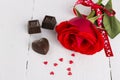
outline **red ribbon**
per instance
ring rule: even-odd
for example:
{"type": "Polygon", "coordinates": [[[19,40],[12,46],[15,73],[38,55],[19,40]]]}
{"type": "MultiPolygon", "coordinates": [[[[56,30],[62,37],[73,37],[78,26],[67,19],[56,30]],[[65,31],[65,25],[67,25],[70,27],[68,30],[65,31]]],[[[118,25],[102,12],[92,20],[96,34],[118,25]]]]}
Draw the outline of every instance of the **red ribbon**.
{"type": "MultiPolygon", "coordinates": [[[[97,23],[100,28],[104,27],[103,24],[103,17],[102,12],[104,12],[109,16],[114,16],[115,15],[115,11],[111,9],[110,8],[111,11],[108,10],[104,7],[100,5],[95,3],[91,0],[79,0],[75,3],[74,7],[79,4],[81,4],[85,6],[91,7],[91,9],[95,10],[97,16],[100,15],[102,15],[97,19],[97,23]]],[[[110,43],[108,37],[106,30],[104,30],[100,29],[100,31],[103,37],[104,41],[104,50],[107,57],[112,57],[113,55],[113,54],[110,43]]]]}

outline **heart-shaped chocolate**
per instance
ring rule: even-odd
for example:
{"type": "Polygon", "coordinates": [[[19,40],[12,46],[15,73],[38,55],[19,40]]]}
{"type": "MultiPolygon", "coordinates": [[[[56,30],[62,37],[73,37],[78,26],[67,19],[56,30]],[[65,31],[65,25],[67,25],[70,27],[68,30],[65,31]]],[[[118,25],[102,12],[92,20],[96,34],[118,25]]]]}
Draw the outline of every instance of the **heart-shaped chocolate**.
{"type": "Polygon", "coordinates": [[[46,55],[49,49],[49,43],[47,39],[46,38],[42,38],[39,40],[35,40],[32,44],[32,49],[36,52],[41,54],[46,55]]]}

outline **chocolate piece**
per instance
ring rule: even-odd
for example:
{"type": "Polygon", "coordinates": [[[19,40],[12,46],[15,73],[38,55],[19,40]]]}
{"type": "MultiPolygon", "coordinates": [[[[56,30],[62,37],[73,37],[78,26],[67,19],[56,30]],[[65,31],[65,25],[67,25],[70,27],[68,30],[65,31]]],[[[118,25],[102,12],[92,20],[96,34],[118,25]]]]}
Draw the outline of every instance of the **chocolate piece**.
{"type": "Polygon", "coordinates": [[[57,22],[56,21],[55,17],[51,16],[45,16],[45,17],[42,23],[42,28],[44,28],[48,29],[53,30],[57,22]]]}
{"type": "Polygon", "coordinates": [[[31,20],[29,21],[28,22],[28,32],[29,34],[40,33],[41,32],[40,25],[39,21],[37,20],[31,20]]]}
{"type": "Polygon", "coordinates": [[[46,38],[42,38],[39,40],[37,40],[32,43],[32,49],[36,52],[41,54],[46,55],[49,49],[49,43],[47,39],[46,38]]]}

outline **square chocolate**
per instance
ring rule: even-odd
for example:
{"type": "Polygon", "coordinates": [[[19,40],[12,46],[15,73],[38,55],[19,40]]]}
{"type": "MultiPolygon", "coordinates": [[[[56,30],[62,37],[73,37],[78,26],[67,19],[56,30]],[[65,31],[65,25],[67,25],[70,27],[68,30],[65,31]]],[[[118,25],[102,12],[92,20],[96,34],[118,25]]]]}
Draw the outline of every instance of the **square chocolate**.
{"type": "Polygon", "coordinates": [[[56,21],[55,17],[46,15],[42,23],[42,28],[44,28],[48,29],[53,30],[57,22],[56,21]]]}
{"type": "Polygon", "coordinates": [[[28,32],[29,34],[40,33],[41,32],[39,20],[31,20],[29,21],[28,22],[28,32]]]}

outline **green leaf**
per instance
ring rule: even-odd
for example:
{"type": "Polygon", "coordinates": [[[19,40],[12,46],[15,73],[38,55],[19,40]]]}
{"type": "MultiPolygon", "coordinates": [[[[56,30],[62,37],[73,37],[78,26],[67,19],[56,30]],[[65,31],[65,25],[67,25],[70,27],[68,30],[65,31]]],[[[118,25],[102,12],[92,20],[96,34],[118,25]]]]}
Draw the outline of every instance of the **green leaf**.
{"type": "MultiPolygon", "coordinates": [[[[120,32],[120,23],[116,17],[114,16],[110,17],[112,16],[108,16],[105,12],[104,15],[103,20],[103,24],[105,28],[105,29],[107,32],[110,38],[113,38],[117,36],[120,32]]],[[[112,4],[111,0],[109,0],[109,1],[105,7],[105,8],[110,9],[112,9],[112,4]]]]}
{"type": "Polygon", "coordinates": [[[82,17],[81,13],[74,7],[75,12],[78,17],[82,17]]]}
{"type": "Polygon", "coordinates": [[[95,22],[101,15],[99,16],[97,16],[90,18],[87,19],[93,23],[95,23],[95,22]]]}
{"type": "Polygon", "coordinates": [[[93,9],[87,17],[88,19],[93,17],[95,15],[95,11],[93,9]]]}
{"type": "Polygon", "coordinates": [[[97,4],[101,4],[102,2],[102,0],[98,0],[97,4]]]}

